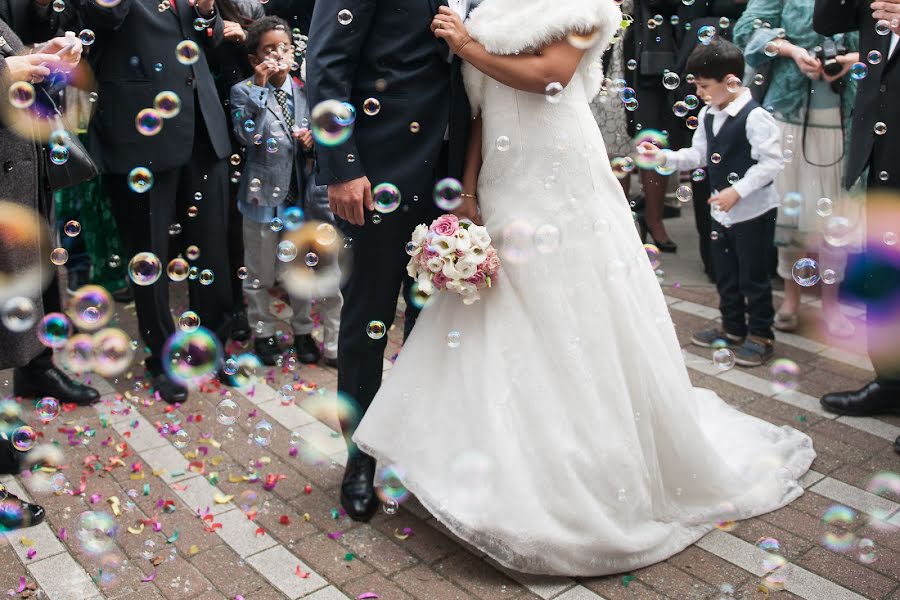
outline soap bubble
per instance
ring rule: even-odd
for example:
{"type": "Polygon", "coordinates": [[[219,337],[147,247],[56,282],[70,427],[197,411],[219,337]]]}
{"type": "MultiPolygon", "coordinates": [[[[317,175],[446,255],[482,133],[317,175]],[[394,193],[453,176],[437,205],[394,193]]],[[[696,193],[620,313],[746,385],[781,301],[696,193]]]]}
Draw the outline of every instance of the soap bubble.
{"type": "Polygon", "coordinates": [[[170,91],[162,91],[157,94],[154,99],[154,108],[163,119],[170,119],[175,117],[180,113],[181,107],[181,101],[177,93],[170,91]]]}
{"type": "Polygon", "coordinates": [[[810,258],[803,258],[794,263],[792,270],[792,277],[800,286],[809,287],[816,285],[820,279],[818,262],[810,258]]]}
{"type": "Polygon", "coordinates": [[[170,280],[177,282],[184,281],[188,277],[190,266],[185,258],[177,257],[171,260],[167,266],[167,274],[170,280]]]}
{"type": "Polygon", "coordinates": [[[73,295],[67,311],[77,329],[85,331],[94,331],[105,327],[113,317],[114,311],[114,302],[108,291],[103,287],[95,285],[87,285],[78,289],[73,295]]]}
{"type": "Polygon", "coordinates": [[[124,372],[131,363],[134,353],[134,346],[130,337],[122,329],[108,328],[95,333],[92,338],[94,355],[93,370],[100,375],[106,377],[114,377],[124,372]]]}
{"type": "Polygon", "coordinates": [[[459,207],[463,202],[462,194],[463,190],[462,184],[457,180],[453,178],[446,178],[439,181],[435,186],[433,195],[436,205],[444,211],[452,211],[459,207]]]}
{"type": "Polygon", "coordinates": [[[719,370],[724,371],[731,369],[735,366],[735,356],[733,351],[728,348],[720,348],[713,351],[713,363],[719,370]]]}
{"type": "Polygon", "coordinates": [[[263,419],[254,426],[253,439],[256,444],[263,447],[269,446],[274,438],[275,432],[273,425],[269,422],[263,419]]]}
{"type": "Polygon", "coordinates": [[[37,319],[37,312],[34,304],[32,300],[26,297],[14,297],[8,299],[3,305],[0,315],[0,320],[5,328],[16,333],[21,333],[31,329],[37,319]]]}
{"type": "Polygon", "coordinates": [[[73,330],[72,324],[66,315],[58,312],[52,312],[45,315],[39,324],[37,333],[39,341],[45,346],[52,348],[60,348],[64,346],[69,338],[72,334],[73,330]]]}
{"type": "Polygon", "coordinates": [[[145,136],[155,136],[162,130],[163,122],[163,117],[157,110],[150,108],[146,108],[139,111],[135,119],[135,125],[139,133],[145,136]]]}
{"type": "Polygon", "coordinates": [[[115,543],[114,539],[118,531],[118,525],[113,516],[106,512],[94,511],[87,511],[79,514],[76,537],[82,550],[89,555],[98,555],[113,550],[115,543]]]}
{"type": "Polygon", "coordinates": [[[35,446],[37,439],[37,435],[32,427],[25,425],[15,428],[10,436],[10,440],[13,448],[20,452],[26,452],[30,450],[35,446]]]}
{"type": "Polygon", "coordinates": [[[128,184],[130,189],[136,193],[144,193],[148,191],[152,188],[154,180],[151,171],[144,167],[136,167],[129,172],[128,177],[128,184]]]}
{"type": "Polygon", "coordinates": [[[188,385],[196,385],[208,380],[215,375],[222,362],[222,348],[219,341],[212,332],[202,326],[193,331],[178,331],[168,338],[162,350],[161,362],[168,376],[175,381],[188,385]]]}
{"type": "Polygon", "coordinates": [[[160,278],[162,271],[162,266],[158,257],[153,252],[139,252],[133,256],[129,263],[128,269],[129,277],[136,285],[143,286],[148,286],[153,284],[160,278]]]}
{"type": "Polygon", "coordinates": [[[773,388],[777,393],[794,390],[799,385],[800,368],[794,361],[784,358],[774,360],[769,369],[770,380],[773,388]]]}
{"type": "Polygon", "coordinates": [[[368,323],[366,330],[368,337],[374,340],[383,338],[386,333],[386,329],[385,324],[381,321],[373,320],[368,323]]]}
{"type": "Polygon", "coordinates": [[[197,62],[200,56],[200,50],[197,43],[191,40],[182,40],[176,47],[176,59],[183,65],[191,65],[197,62]]]}
{"type": "Polygon", "coordinates": [[[389,183],[382,183],[373,188],[372,194],[375,210],[383,214],[393,213],[400,205],[401,201],[401,194],[399,188],[393,184],[389,183]]]}
{"type": "Polygon", "coordinates": [[[326,100],[316,105],[312,110],[310,123],[312,133],[317,142],[325,146],[333,147],[341,144],[349,139],[353,131],[355,120],[355,112],[352,105],[336,100],[326,100]]]}
{"type": "Polygon", "coordinates": [[[240,406],[229,397],[224,397],[218,404],[216,408],[216,418],[219,423],[223,425],[233,425],[239,417],[241,412],[240,406]]]}
{"type": "Polygon", "coordinates": [[[47,396],[40,399],[35,402],[35,412],[39,420],[46,424],[53,420],[59,415],[60,405],[58,399],[48,396],[47,396]]]}

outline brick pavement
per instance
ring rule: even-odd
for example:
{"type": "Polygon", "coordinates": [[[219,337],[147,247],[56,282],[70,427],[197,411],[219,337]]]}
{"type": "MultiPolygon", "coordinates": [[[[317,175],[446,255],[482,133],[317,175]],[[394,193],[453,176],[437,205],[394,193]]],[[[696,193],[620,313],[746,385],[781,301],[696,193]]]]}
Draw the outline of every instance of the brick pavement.
{"type": "MultiPolygon", "coordinates": [[[[564,600],[805,598],[809,600],[900,599],[900,496],[875,496],[862,489],[877,471],[896,471],[899,459],[890,448],[891,436],[900,431],[900,418],[837,419],[818,410],[815,396],[827,389],[857,385],[871,376],[861,355],[836,353],[813,327],[780,342],[777,355],[796,361],[801,374],[795,393],[773,392],[765,369],[719,373],[701,349],[685,347],[692,379],[741,409],[776,424],[787,424],[809,433],[819,456],[804,482],[808,493],[786,508],[738,524],[732,531],[717,531],[665,562],[626,574],[579,579],[530,576],[509,572],[459,542],[412,498],[394,514],[379,512],[370,524],[357,524],[342,515],[336,496],[345,457],[338,434],[302,410],[306,397],[336,388],[336,372],[316,367],[268,369],[254,387],[231,393],[242,414],[230,428],[215,422],[215,408],[226,389],[209,385],[178,410],[153,400],[144,388],[139,367],[113,381],[88,378],[104,392],[102,404],[68,412],[40,430],[43,442],[59,444],[65,451],[65,466],[53,480],[49,474],[4,479],[11,490],[28,495],[46,506],[48,517],[45,525],[8,534],[0,549],[0,591],[9,590],[11,597],[167,599],[195,598],[418,599],[549,599],[564,600]],[[766,594],[759,589],[763,555],[754,543],[763,536],[779,539],[789,566],[785,590],[766,594]],[[88,510],[108,512],[116,529],[94,553],[79,535],[79,515],[88,510]],[[874,554],[862,556],[856,548],[842,554],[824,548],[821,539],[828,533],[873,541],[874,554]],[[837,503],[847,506],[853,522],[826,530],[822,514],[837,503]],[[269,447],[253,443],[255,425],[265,418],[276,432],[269,447]],[[277,392],[288,383],[297,398],[282,401],[277,392]],[[190,440],[184,446],[172,433],[182,427],[190,440]],[[292,447],[291,431],[299,431],[303,439],[292,447]]],[[[717,300],[709,287],[666,289],[680,341],[686,345],[690,329],[708,324],[717,300]]],[[[134,335],[133,309],[118,307],[120,325],[134,335]]],[[[399,331],[391,330],[387,358],[399,350],[399,331]]],[[[9,372],[0,373],[0,395],[11,395],[9,372]]]]}

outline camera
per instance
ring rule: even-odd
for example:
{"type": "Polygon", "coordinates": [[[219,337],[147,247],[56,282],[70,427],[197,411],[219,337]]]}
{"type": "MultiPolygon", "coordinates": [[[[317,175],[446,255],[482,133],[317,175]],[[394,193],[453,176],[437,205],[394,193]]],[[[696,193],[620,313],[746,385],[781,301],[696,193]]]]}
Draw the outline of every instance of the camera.
{"type": "Polygon", "coordinates": [[[813,48],[813,54],[822,63],[825,74],[831,77],[838,75],[842,69],[842,65],[838,62],[837,57],[848,53],[846,46],[841,42],[837,42],[830,38],[826,38],[821,45],[813,48]]]}

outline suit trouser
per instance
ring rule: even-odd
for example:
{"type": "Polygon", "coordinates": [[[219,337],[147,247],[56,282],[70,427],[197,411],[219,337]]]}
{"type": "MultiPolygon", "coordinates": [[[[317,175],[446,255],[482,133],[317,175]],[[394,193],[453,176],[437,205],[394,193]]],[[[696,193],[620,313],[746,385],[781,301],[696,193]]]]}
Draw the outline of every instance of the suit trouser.
{"type": "Polygon", "coordinates": [[[772,285],[769,268],[774,237],[777,209],[773,209],[761,215],[726,228],[716,221],[712,222],[712,230],[717,233],[717,239],[710,243],[723,326],[724,332],[743,338],[748,334],[768,339],[774,339],[772,328],[774,313],[772,294],[772,285]]]}
{"type": "MultiPolygon", "coordinates": [[[[232,305],[228,250],[224,241],[228,225],[228,174],[226,161],[217,157],[202,122],[198,120],[190,162],[174,169],[153,173],[153,186],[145,193],[137,193],[129,188],[127,174],[104,175],[103,182],[129,259],[139,252],[151,251],[162,261],[163,271],[158,281],[148,286],[132,284],[141,336],[152,353],[146,364],[151,371],[156,371],[164,342],[176,331],[169,304],[169,280],[165,271],[170,257],[181,252],[190,245],[196,245],[200,251],[199,259],[190,262],[200,270],[210,269],[215,277],[211,285],[202,285],[198,279],[189,280],[190,307],[200,316],[202,326],[214,332],[224,344],[229,334],[232,305]],[[177,223],[183,227],[177,248],[173,248],[170,226],[177,223]],[[199,211],[195,217],[187,216],[188,207],[194,205],[199,211]],[[200,200],[194,200],[196,192],[203,194],[200,200]]],[[[140,158],[135,156],[135,166],[140,165],[140,158]]]]}
{"type": "MultiPolygon", "coordinates": [[[[283,265],[276,257],[277,249],[281,236],[279,232],[273,231],[268,223],[258,223],[244,217],[243,224],[244,264],[248,270],[248,276],[243,282],[243,290],[247,303],[248,321],[256,333],[257,339],[276,335],[277,320],[270,310],[272,297],[270,291],[274,286],[283,265]]],[[[338,350],[338,337],[343,297],[339,294],[322,299],[320,315],[323,321],[324,339],[324,355],[329,358],[336,358],[338,350]]],[[[290,302],[293,313],[291,321],[292,330],[295,335],[306,335],[313,331],[313,324],[310,299],[290,296],[290,302]]],[[[294,260],[304,260],[301,256],[294,260]]]]}

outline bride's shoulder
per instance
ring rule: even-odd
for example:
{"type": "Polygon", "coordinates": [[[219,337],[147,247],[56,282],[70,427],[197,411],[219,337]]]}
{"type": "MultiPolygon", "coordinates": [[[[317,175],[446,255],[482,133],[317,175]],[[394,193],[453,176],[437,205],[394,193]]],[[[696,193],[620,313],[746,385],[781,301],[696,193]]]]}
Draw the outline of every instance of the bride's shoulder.
{"type": "Polygon", "coordinates": [[[572,33],[598,33],[597,42],[605,48],[621,21],[621,9],[611,0],[482,0],[470,13],[467,25],[470,34],[482,44],[489,52],[497,54],[509,54],[541,47],[572,33]]]}

